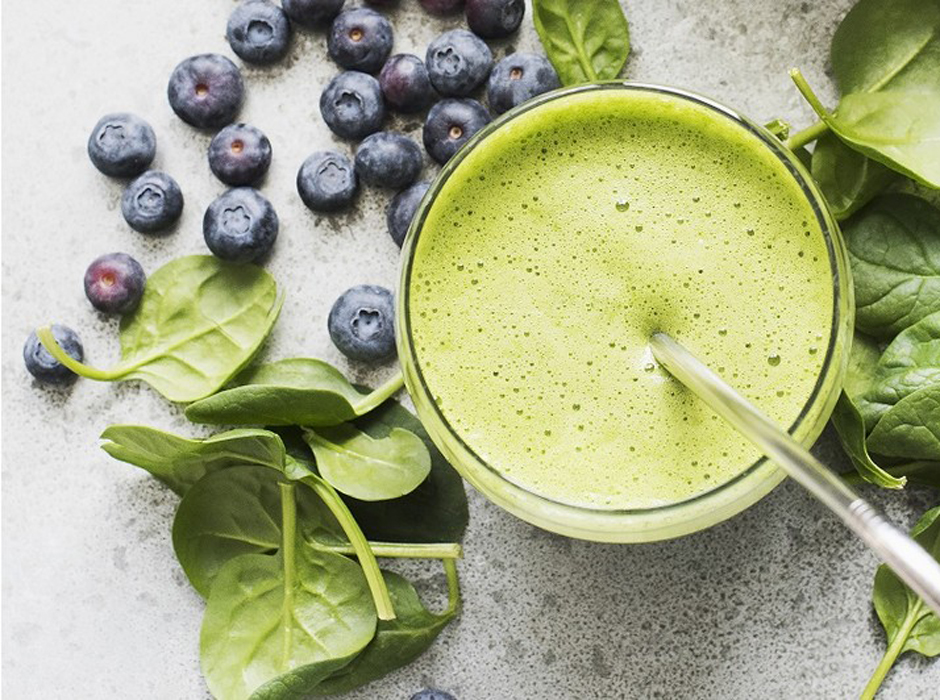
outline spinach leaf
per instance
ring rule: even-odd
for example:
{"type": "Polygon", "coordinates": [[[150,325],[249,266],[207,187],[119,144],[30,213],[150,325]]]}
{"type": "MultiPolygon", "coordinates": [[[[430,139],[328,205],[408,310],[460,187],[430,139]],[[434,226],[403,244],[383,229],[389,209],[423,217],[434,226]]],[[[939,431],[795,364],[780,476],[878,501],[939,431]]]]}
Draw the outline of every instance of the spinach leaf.
{"type": "Polygon", "coordinates": [[[832,133],[822,135],[817,141],[812,154],[811,172],[832,212],[836,219],[842,220],[847,218],[864,205],[887,186],[900,178],[897,173],[847,146],[832,133]]]}
{"type": "Polygon", "coordinates": [[[382,677],[394,670],[411,663],[428,649],[443,629],[456,616],[460,606],[460,599],[456,568],[452,561],[445,561],[450,593],[448,608],[442,614],[434,614],[426,609],[414,588],[406,579],[391,572],[383,571],[398,617],[392,621],[379,621],[375,636],[369,644],[353,661],[334,672],[312,690],[314,695],[330,695],[343,693],[382,677]]]}
{"type": "Polygon", "coordinates": [[[867,390],[858,396],[857,403],[865,423],[869,428],[874,427],[889,410],[908,395],[932,384],[940,384],[940,310],[925,317],[899,334],[886,348],[874,368],[867,390]]]}
{"type": "Polygon", "coordinates": [[[885,456],[924,460],[940,461],[940,398],[940,383],[924,387],[906,396],[885,413],[872,430],[868,438],[868,446],[871,451],[885,456]]]}
{"type": "Polygon", "coordinates": [[[103,381],[142,379],[171,401],[190,402],[214,393],[246,365],[256,353],[277,319],[283,300],[278,298],[275,280],[258,266],[227,263],[213,256],[190,256],[177,259],[163,266],[149,277],[139,306],[133,313],[123,317],[120,326],[121,362],[110,370],[99,370],[78,362],[66,354],[55,341],[48,326],[37,330],[41,342],[55,358],[79,375],[103,381]]]}
{"type": "Polygon", "coordinates": [[[398,542],[460,542],[468,522],[468,506],[462,480],[434,445],[416,417],[396,402],[388,402],[353,423],[361,430],[377,440],[388,436],[395,427],[403,428],[417,435],[427,445],[431,458],[431,470],[425,481],[409,494],[393,500],[368,502],[347,497],[343,499],[366,535],[371,539],[398,542]]]}
{"type": "Polygon", "coordinates": [[[211,586],[201,632],[201,666],[212,695],[223,700],[249,698],[284,698],[305,694],[330,673],[350,662],[371,640],[375,633],[377,618],[362,570],[355,562],[343,556],[301,546],[296,533],[296,508],[293,484],[281,484],[281,543],[276,555],[246,554],[233,558],[221,568],[211,586]]]}
{"type": "MultiPolygon", "coordinates": [[[[173,524],[172,539],[177,558],[194,588],[203,596],[208,596],[212,582],[225,563],[237,556],[249,553],[273,553],[281,544],[281,499],[279,491],[280,472],[266,467],[238,466],[213,473],[202,479],[189,490],[180,503],[173,524]]],[[[321,545],[327,549],[347,542],[339,525],[322,501],[311,489],[301,488],[296,492],[298,530],[306,544],[321,545]]]]}
{"type": "Polygon", "coordinates": [[[268,425],[275,426],[300,425],[317,427],[338,425],[366,413],[402,388],[402,376],[398,374],[382,386],[365,396],[355,389],[337,369],[319,359],[293,358],[249,368],[235,380],[238,385],[189,405],[186,410],[186,417],[197,423],[232,425],[268,425]]]}
{"type": "Polygon", "coordinates": [[[555,68],[563,85],[569,85],[617,78],[630,52],[629,26],[618,0],[533,0],[532,7],[534,25],[547,56],[555,68]]]}
{"type": "Polygon", "coordinates": [[[424,481],[430,472],[431,458],[427,447],[417,435],[401,427],[393,427],[385,437],[374,439],[351,424],[346,423],[335,427],[305,430],[305,438],[315,456],[319,474],[340,492],[364,501],[377,501],[397,498],[411,492],[424,481]]]}
{"type": "Polygon", "coordinates": [[[836,430],[843,448],[855,467],[859,475],[867,482],[886,488],[898,489],[904,487],[907,478],[894,476],[883,469],[873,461],[868,451],[864,423],[858,409],[849,396],[843,391],[830,418],[836,430]]]}
{"type": "MultiPolygon", "coordinates": [[[[862,694],[862,698],[873,698],[898,656],[905,651],[914,651],[926,656],[940,655],[940,619],[897,576],[887,565],[880,565],[876,573],[873,594],[874,607],[886,633],[888,647],[882,659],[862,694]]],[[[940,507],[935,507],[924,514],[911,532],[911,536],[936,558],[940,560],[940,507]]]]}
{"type": "Polygon", "coordinates": [[[889,338],[933,312],[940,311],[940,211],[924,200],[908,194],[890,194],[876,199],[850,220],[844,229],[853,275],[857,308],[856,325],[859,330],[879,338],[889,338]]]}
{"type": "Polygon", "coordinates": [[[108,441],[100,446],[113,457],[144,469],[166,484],[179,495],[183,495],[206,474],[225,467],[253,464],[282,470],[284,461],[284,447],[279,436],[269,431],[254,429],[237,429],[221,433],[205,439],[189,439],[146,426],[114,425],[103,431],[101,438],[108,441]]]}

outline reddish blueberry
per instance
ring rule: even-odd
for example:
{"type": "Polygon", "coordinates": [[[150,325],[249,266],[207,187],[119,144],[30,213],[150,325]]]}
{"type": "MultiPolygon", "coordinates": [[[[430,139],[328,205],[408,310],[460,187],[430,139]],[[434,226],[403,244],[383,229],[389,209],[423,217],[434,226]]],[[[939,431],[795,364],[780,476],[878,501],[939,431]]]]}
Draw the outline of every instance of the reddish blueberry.
{"type": "Polygon", "coordinates": [[[96,309],[105,313],[126,314],[137,307],[143,294],[146,278],[143,268],[133,257],[124,253],[113,253],[100,256],[89,265],[84,276],[84,289],[87,298],[96,309]]]}
{"type": "Polygon", "coordinates": [[[397,54],[389,58],[379,74],[379,83],[386,102],[391,108],[403,113],[422,111],[433,101],[435,93],[430,81],[426,66],[420,58],[411,54],[397,54]]]}

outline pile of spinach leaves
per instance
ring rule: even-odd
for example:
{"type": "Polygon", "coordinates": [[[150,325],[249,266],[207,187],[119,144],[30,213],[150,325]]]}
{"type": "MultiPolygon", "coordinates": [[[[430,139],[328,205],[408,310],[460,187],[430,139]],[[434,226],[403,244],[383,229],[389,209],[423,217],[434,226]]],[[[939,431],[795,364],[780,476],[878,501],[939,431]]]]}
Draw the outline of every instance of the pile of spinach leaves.
{"type": "Polygon", "coordinates": [[[200,641],[202,669],[211,692],[221,700],[288,698],[344,692],[378,678],[420,656],[460,610],[460,595],[456,564],[469,515],[462,480],[436,449],[417,418],[391,398],[403,385],[400,373],[373,391],[351,385],[339,371],[318,359],[297,358],[247,366],[273,327],[281,305],[272,276],[254,265],[232,265],[208,256],[190,256],[170,262],[152,274],[139,307],[120,324],[122,360],[112,371],[95,370],[71,359],[45,328],[38,335],[53,355],[79,374],[100,380],[143,379],[170,400],[187,402],[186,414],[195,422],[238,427],[197,440],[144,426],[114,425],[102,432],[102,448],[113,457],[146,470],[181,497],[171,530],[175,554],[195,590],[207,600],[200,641]],[[449,603],[442,612],[429,611],[405,577],[380,569],[376,558],[441,559],[447,582],[449,603]]]}

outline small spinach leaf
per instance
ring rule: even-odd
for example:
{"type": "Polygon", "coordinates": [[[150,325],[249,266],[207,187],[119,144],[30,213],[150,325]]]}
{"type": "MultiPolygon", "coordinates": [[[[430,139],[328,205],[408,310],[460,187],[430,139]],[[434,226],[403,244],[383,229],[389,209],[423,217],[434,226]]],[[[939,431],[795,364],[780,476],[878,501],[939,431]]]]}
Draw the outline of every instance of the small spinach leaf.
{"type": "Polygon", "coordinates": [[[336,368],[320,360],[304,358],[293,358],[249,368],[235,380],[238,385],[192,404],[186,408],[186,417],[197,423],[232,425],[266,425],[277,426],[300,425],[317,427],[337,425],[364,414],[399,390],[403,384],[400,373],[371,393],[364,396],[354,388],[336,368]]]}
{"type": "Polygon", "coordinates": [[[396,402],[388,402],[353,423],[360,429],[375,439],[385,438],[396,427],[404,428],[417,435],[426,445],[431,456],[431,469],[427,478],[411,493],[393,500],[368,502],[347,497],[343,498],[365,534],[371,539],[398,542],[459,542],[462,538],[468,522],[468,506],[462,480],[434,445],[416,417],[396,402]]]}
{"type": "Polygon", "coordinates": [[[103,381],[142,379],[171,401],[188,402],[203,398],[218,390],[246,365],[256,353],[277,319],[283,300],[278,298],[274,278],[258,266],[227,263],[213,256],[190,256],[177,259],[163,266],[149,277],[140,304],[133,313],[123,317],[120,325],[121,361],[108,371],[91,368],[71,358],[58,345],[47,327],[36,330],[41,342],[54,357],[79,375],[103,381]]]}
{"type": "Polygon", "coordinates": [[[885,413],[874,427],[868,438],[868,446],[872,452],[891,457],[936,461],[940,461],[940,398],[940,384],[934,384],[920,389],[906,396],[885,413]]]}
{"type": "Polygon", "coordinates": [[[897,173],[846,145],[839,139],[830,133],[824,135],[817,140],[812,154],[811,167],[812,176],[819,186],[832,213],[839,220],[846,219],[894,181],[900,179],[897,173]]]}
{"type": "Polygon", "coordinates": [[[873,461],[868,451],[864,423],[858,409],[848,395],[843,391],[832,414],[831,419],[844,450],[851,460],[859,475],[867,482],[886,488],[898,489],[903,487],[907,480],[903,477],[896,477],[885,471],[873,461]]]}
{"type": "Polygon", "coordinates": [[[225,563],[211,585],[201,632],[201,666],[211,692],[221,700],[240,700],[250,697],[274,699],[298,696],[309,692],[326,676],[350,662],[371,640],[376,630],[376,614],[362,570],[355,562],[345,557],[303,546],[297,539],[294,484],[281,484],[281,545],[276,555],[242,554],[225,563]]]}
{"type": "MultiPolygon", "coordinates": [[[[876,573],[873,594],[874,607],[886,633],[888,648],[862,695],[863,698],[873,698],[884,678],[900,654],[906,651],[914,651],[926,656],[940,655],[940,618],[927,607],[920,598],[907,587],[887,565],[880,565],[876,573]]],[[[935,558],[940,560],[940,507],[935,507],[924,514],[912,530],[910,535],[935,558]]]]}
{"type": "Polygon", "coordinates": [[[852,218],[844,230],[853,273],[857,309],[856,324],[859,330],[879,338],[889,338],[933,312],[940,311],[940,211],[924,200],[908,194],[893,194],[879,197],[852,218]]]}
{"type": "Polygon", "coordinates": [[[113,457],[144,469],[166,484],[179,495],[183,495],[206,474],[225,467],[253,464],[283,470],[284,447],[279,436],[267,430],[249,429],[237,429],[221,433],[205,439],[189,439],[146,426],[114,425],[103,431],[101,438],[108,441],[100,446],[113,457]]]}
{"type": "Polygon", "coordinates": [[[325,679],[313,691],[313,695],[330,695],[344,693],[382,677],[394,670],[411,663],[428,649],[446,625],[452,620],[459,610],[460,602],[456,570],[452,562],[445,562],[451,594],[448,608],[441,614],[432,613],[425,608],[413,586],[404,578],[391,572],[383,571],[398,617],[392,621],[379,621],[374,639],[354,660],[325,679]]]}
{"type": "Polygon", "coordinates": [[[569,85],[617,78],[630,52],[629,26],[618,0],[533,0],[533,19],[536,30],[547,56],[555,68],[563,85],[569,85]]]}
{"type": "Polygon", "coordinates": [[[342,493],[364,501],[377,501],[397,498],[413,491],[430,474],[431,458],[428,449],[419,437],[406,429],[394,426],[386,437],[375,439],[348,423],[334,427],[305,430],[305,438],[313,452],[320,475],[335,488],[342,493]]]}

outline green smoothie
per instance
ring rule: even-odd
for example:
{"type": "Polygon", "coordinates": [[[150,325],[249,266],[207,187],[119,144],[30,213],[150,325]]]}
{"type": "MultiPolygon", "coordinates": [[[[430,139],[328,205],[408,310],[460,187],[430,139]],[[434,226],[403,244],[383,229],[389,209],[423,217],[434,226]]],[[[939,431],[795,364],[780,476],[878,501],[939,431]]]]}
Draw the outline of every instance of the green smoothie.
{"type": "Polygon", "coordinates": [[[757,451],[654,362],[647,340],[658,329],[673,335],[783,426],[792,426],[815,390],[829,344],[835,301],[827,245],[813,209],[793,176],[762,141],[742,125],[708,107],[667,94],[630,90],[597,90],[556,99],[509,122],[472,150],[445,182],[420,230],[409,280],[408,317],[419,371],[445,420],[467,446],[501,475],[534,493],[562,503],[602,509],[642,509],[682,501],[732,479],[760,458],[757,451]]]}

